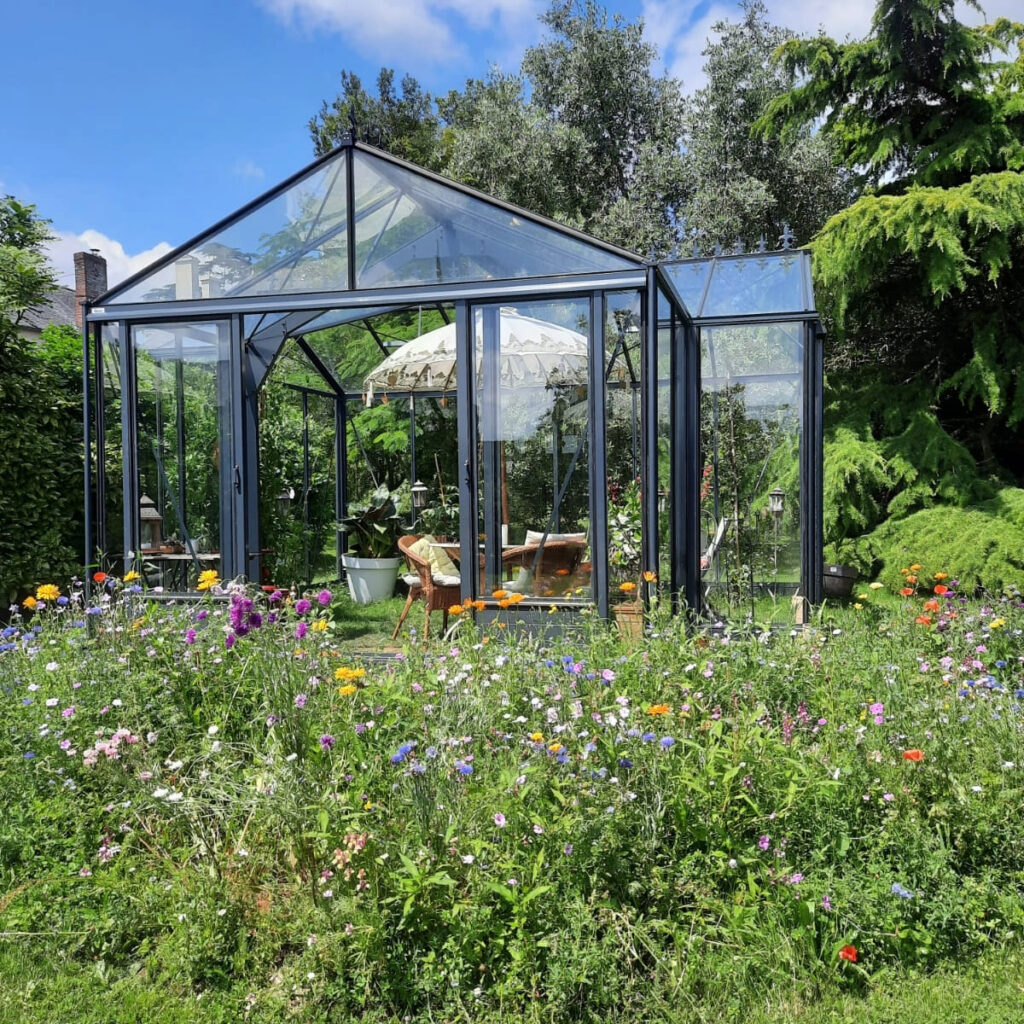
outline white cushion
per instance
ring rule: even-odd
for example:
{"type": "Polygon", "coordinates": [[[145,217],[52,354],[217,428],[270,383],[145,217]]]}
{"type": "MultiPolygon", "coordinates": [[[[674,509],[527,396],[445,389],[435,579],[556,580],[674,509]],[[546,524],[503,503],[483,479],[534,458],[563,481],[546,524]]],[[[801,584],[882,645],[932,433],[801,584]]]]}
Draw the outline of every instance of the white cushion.
{"type": "Polygon", "coordinates": [[[461,577],[458,575],[451,575],[432,573],[432,579],[435,584],[448,587],[461,586],[461,577]]]}
{"type": "MultiPolygon", "coordinates": [[[[586,543],[586,532],[578,533],[548,533],[545,543],[549,541],[567,541],[578,542],[582,544],[586,543]]],[[[544,537],[544,532],[526,530],[525,545],[539,545],[544,537]]]]}
{"type": "Polygon", "coordinates": [[[418,586],[420,585],[420,579],[418,574],[413,574],[404,574],[402,577],[403,582],[409,587],[418,586]]]}

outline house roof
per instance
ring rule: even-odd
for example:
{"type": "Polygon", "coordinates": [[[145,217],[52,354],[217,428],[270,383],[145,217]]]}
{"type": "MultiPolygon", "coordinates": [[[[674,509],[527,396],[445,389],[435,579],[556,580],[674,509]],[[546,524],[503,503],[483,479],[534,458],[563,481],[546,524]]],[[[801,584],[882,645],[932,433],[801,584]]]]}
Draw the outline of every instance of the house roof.
{"type": "Polygon", "coordinates": [[[25,311],[21,319],[21,326],[27,328],[40,331],[51,325],[60,325],[73,326],[76,321],[76,291],[72,288],[59,286],[50,294],[45,302],[25,311]]]}

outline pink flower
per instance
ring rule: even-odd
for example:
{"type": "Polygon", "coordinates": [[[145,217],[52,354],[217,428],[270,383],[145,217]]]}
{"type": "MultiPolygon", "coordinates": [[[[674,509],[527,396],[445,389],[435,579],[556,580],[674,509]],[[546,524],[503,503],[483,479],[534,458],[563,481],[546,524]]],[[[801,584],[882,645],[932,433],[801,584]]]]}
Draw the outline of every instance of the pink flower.
{"type": "Polygon", "coordinates": [[[493,820],[496,826],[500,828],[504,828],[507,823],[505,816],[501,812],[495,813],[493,820]]]}

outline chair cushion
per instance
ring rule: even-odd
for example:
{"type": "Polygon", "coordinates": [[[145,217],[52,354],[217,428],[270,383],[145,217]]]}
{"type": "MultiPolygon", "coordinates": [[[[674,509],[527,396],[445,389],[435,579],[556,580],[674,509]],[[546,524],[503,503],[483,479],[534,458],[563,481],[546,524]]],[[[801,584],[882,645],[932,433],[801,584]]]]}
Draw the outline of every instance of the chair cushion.
{"type": "Polygon", "coordinates": [[[420,585],[420,579],[418,574],[408,573],[410,574],[403,574],[402,579],[407,586],[411,587],[420,585]]]}
{"type": "Polygon", "coordinates": [[[461,577],[457,574],[452,575],[432,573],[432,578],[434,583],[440,586],[453,587],[461,586],[461,577]]]}
{"type": "MultiPolygon", "coordinates": [[[[586,532],[578,533],[549,533],[545,541],[570,541],[582,543],[586,543],[586,532]]],[[[526,530],[525,545],[539,545],[544,537],[544,533],[541,531],[526,530]]]]}
{"type": "Polygon", "coordinates": [[[425,559],[430,563],[432,577],[440,583],[440,577],[459,577],[459,569],[452,560],[444,549],[438,546],[435,537],[429,534],[423,536],[409,547],[410,551],[421,558],[425,559]]]}

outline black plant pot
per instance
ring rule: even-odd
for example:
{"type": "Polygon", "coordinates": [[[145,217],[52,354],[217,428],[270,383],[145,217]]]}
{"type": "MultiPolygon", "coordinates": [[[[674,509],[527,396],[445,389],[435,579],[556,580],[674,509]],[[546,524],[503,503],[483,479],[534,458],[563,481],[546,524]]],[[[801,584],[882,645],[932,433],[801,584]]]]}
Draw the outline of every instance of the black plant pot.
{"type": "Polygon", "coordinates": [[[843,565],[825,565],[823,572],[823,594],[825,598],[846,598],[851,596],[858,574],[857,569],[851,566],[843,565]]]}

